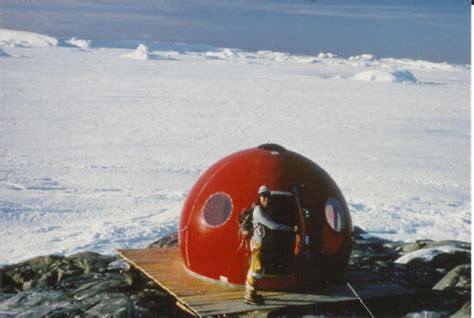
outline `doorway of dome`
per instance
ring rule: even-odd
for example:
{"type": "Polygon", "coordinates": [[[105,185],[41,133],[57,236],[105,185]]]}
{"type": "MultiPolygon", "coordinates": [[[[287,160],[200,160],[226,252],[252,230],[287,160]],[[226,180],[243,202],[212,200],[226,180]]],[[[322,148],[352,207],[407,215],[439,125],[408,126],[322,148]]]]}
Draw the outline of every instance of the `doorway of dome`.
{"type": "MultiPolygon", "coordinates": [[[[262,242],[262,264],[264,276],[288,276],[292,274],[295,254],[295,246],[296,234],[293,232],[272,230],[265,227],[265,235],[262,242]]],[[[275,191],[271,191],[270,215],[271,219],[278,223],[287,225],[292,227],[298,224],[295,200],[291,192],[275,191]]]]}

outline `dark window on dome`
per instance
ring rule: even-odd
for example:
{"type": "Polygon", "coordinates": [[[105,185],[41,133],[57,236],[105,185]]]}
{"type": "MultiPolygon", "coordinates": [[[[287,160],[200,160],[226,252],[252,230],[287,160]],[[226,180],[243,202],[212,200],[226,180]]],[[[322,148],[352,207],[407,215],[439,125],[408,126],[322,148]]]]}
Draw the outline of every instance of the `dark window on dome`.
{"type": "Polygon", "coordinates": [[[325,214],[327,222],[333,230],[338,232],[342,231],[345,227],[346,220],[344,210],[342,206],[338,200],[334,198],[331,198],[327,200],[325,207],[325,214]]]}
{"type": "Polygon", "coordinates": [[[207,201],[204,207],[203,212],[203,216],[206,223],[211,226],[217,226],[221,225],[226,222],[230,215],[232,208],[232,202],[228,194],[222,193],[216,193],[211,196],[207,201]]]}

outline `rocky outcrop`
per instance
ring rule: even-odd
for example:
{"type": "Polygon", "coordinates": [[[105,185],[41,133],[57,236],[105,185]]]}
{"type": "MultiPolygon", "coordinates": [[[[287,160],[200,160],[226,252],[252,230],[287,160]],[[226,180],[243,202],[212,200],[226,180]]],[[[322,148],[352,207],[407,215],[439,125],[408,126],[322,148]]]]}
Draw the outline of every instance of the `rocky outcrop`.
{"type": "MultiPolygon", "coordinates": [[[[5,266],[1,270],[0,316],[39,317],[94,316],[139,317],[171,316],[177,313],[174,300],[140,272],[132,268],[123,260],[116,256],[108,256],[87,252],[66,257],[53,255],[37,257],[22,263],[5,266]]],[[[412,243],[393,242],[369,236],[360,228],[356,227],[354,232],[353,251],[349,266],[353,269],[362,269],[378,274],[383,280],[390,280],[415,290],[420,296],[401,302],[368,302],[369,306],[377,316],[391,315],[413,317],[430,316],[434,317],[452,315],[456,317],[470,316],[470,306],[471,286],[470,243],[454,241],[429,241],[425,240],[412,243]]],[[[343,306],[325,305],[299,312],[285,311],[280,314],[285,315],[354,316],[367,314],[359,303],[348,303],[343,306]]],[[[149,248],[165,248],[177,246],[177,234],[174,233],[150,244],[149,248]]],[[[267,312],[259,311],[250,315],[266,316],[267,312]]]]}
{"type": "Polygon", "coordinates": [[[467,302],[457,311],[450,317],[452,318],[462,318],[471,317],[471,302],[467,302]]]}
{"type": "Polygon", "coordinates": [[[461,265],[457,266],[445,275],[433,288],[433,290],[438,290],[457,289],[463,292],[471,289],[471,264],[461,265]]]}
{"type": "Polygon", "coordinates": [[[417,317],[431,316],[435,317],[452,315],[456,313],[460,314],[470,309],[470,297],[471,293],[470,278],[470,265],[471,261],[470,248],[470,243],[455,241],[433,241],[425,240],[412,243],[394,242],[368,236],[362,229],[356,227],[354,233],[353,250],[350,262],[351,268],[363,269],[378,274],[384,279],[392,281],[414,290],[420,295],[411,300],[409,304],[405,304],[406,308],[378,308],[379,304],[372,304],[374,310],[385,315],[393,314],[397,310],[396,315],[411,317],[417,317]]]}
{"type": "Polygon", "coordinates": [[[176,232],[177,233],[172,233],[164,237],[163,237],[149,245],[148,248],[164,248],[177,247],[178,245],[178,233],[176,232]]]}
{"type": "Polygon", "coordinates": [[[170,300],[169,296],[148,280],[139,272],[131,268],[122,260],[114,256],[104,256],[99,254],[87,252],[65,257],[51,255],[33,258],[23,263],[7,266],[2,269],[2,293],[0,297],[0,315],[10,315],[18,317],[44,317],[99,316],[128,317],[132,316],[151,317],[154,312],[161,312],[166,315],[172,307],[168,304],[170,300]]]}

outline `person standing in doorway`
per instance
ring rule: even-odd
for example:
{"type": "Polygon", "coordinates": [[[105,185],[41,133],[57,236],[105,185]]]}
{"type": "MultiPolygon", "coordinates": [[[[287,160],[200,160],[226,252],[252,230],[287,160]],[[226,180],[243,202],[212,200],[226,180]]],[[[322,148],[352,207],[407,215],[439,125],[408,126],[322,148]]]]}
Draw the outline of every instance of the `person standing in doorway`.
{"type": "Polygon", "coordinates": [[[262,272],[261,255],[263,238],[265,235],[265,229],[296,232],[297,228],[275,222],[271,218],[269,213],[271,206],[271,193],[268,187],[264,185],[261,185],[258,191],[258,203],[253,210],[252,222],[254,230],[250,241],[251,253],[250,267],[247,276],[246,283],[246,287],[244,295],[244,302],[251,304],[263,304],[263,297],[257,293],[258,285],[258,280],[262,278],[262,272]]]}

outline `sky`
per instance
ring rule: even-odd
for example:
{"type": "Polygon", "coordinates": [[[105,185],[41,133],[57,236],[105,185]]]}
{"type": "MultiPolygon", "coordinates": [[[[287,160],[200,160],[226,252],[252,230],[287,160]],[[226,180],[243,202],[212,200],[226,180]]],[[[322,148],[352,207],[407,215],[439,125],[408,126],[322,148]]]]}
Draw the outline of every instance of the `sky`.
{"type": "Polygon", "coordinates": [[[175,0],[45,0],[41,1],[21,0],[0,0],[0,27],[43,33],[62,38],[78,37],[94,40],[121,40],[162,41],[206,44],[222,47],[238,48],[252,51],[268,50],[310,55],[322,52],[329,52],[345,57],[368,53],[380,58],[387,57],[421,59],[460,64],[470,64],[470,2],[463,0],[403,0],[399,1],[373,0],[263,0],[259,1],[243,0],[175,0]]]}

